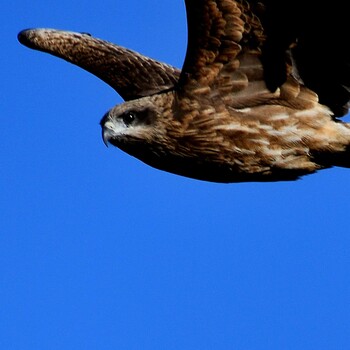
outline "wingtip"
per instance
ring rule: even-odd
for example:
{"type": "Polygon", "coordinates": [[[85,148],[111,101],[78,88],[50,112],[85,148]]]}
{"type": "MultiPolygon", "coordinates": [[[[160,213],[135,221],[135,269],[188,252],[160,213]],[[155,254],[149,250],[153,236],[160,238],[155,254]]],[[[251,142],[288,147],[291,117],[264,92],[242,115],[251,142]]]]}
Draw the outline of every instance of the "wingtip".
{"type": "Polygon", "coordinates": [[[30,48],[35,48],[35,45],[33,41],[36,32],[38,32],[38,29],[28,28],[29,29],[25,29],[19,32],[17,36],[18,41],[23,45],[30,48]]]}
{"type": "Polygon", "coordinates": [[[23,30],[22,30],[18,33],[17,38],[18,40],[21,44],[26,45],[28,41],[29,34],[31,31],[31,29],[25,29],[23,30]]]}

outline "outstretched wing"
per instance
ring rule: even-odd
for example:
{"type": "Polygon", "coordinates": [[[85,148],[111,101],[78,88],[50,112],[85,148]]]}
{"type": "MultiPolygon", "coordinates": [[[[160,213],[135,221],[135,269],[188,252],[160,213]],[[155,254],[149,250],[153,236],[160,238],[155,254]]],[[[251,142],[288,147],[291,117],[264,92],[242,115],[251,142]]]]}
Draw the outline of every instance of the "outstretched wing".
{"type": "Polygon", "coordinates": [[[227,0],[185,0],[187,16],[188,38],[187,52],[180,79],[180,83],[185,84],[191,81],[204,86],[213,86],[219,76],[224,65],[231,64],[233,69],[238,68],[239,63],[236,59],[237,55],[241,52],[241,47],[239,44],[242,38],[244,30],[245,22],[241,17],[242,12],[237,1],[227,0]]]}
{"type": "MultiPolygon", "coordinates": [[[[339,0],[334,0],[330,6],[328,1],[323,4],[315,0],[305,5],[302,0],[185,0],[188,25],[188,47],[185,61],[180,80],[180,89],[186,93],[200,92],[204,93],[210,90],[212,95],[216,92],[219,97],[230,92],[232,96],[241,94],[240,101],[254,100],[254,94],[267,95],[266,86],[271,93],[283,85],[286,94],[295,95],[298,91],[298,84],[303,83],[319,95],[320,102],[329,106],[337,117],[343,115],[348,111],[350,96],[350,56],[346,43],[349,37],[349,30],[342,18],[347,11],[344,3],[339,0]],[[295,84],[283,84],[292,76],[295,84]]],[[[310,95],[310,99],[314,100],[314,96],[310,95]]]]}
{"type": "Polygon", "coordinates": [[[172,66],[159,62],[130,50],[93,37],[88,34],[48,29],[29,29],[23,31],[18,34],[18,38],[21,43],[33,49],[46,52],[61,58],[82,68],[88,71],[101,79],[117,91],[124,100],[130,100],[153,94],[173,87],[179,79],[180,71],[172,66]]]}
{"type": "Polygon", "coordinates": [[[263,97],[267,100],[271,99],[273,95],[264,82],[264,75],[262,63],[260,59],[261,51],[264,41],[264,35],[261,23],[254,11],[254,6],[246,1],[220,0],[185,0],[186,6],[188,26],[188,44],[186,56],[179,82],[179,92],[189,96],[193,95],[210,94],[212,101],[220,101],[225,104],[234,107],[249,107],[263,97]]]}

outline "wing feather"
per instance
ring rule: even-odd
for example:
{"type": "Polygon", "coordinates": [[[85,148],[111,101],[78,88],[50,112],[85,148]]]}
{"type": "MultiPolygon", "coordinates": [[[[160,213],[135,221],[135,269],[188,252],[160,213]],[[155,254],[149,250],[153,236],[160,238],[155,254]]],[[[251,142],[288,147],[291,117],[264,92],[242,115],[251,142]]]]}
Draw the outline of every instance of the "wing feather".
{"type": "Polygon", "coordinates": [[[124,100],[130,100],[156,93],[173,87],[179,79],[180,71],[172,66],[162,63],[120,46],[93,37],[87,34],[78,33],[49,29],[29,29],[19,33],[18,38],[21,43],[33,49],[46,52],[63,59],[80,67],[88,71],[101,79],[117,91],[124,100]]]}
{"type": "MultiPolygon", "coordinates": [[[[295,83],[306,86],[317,94],[321,103],[327,105],[333,112],[336,117],[346,114],[349,110],[350,92],[350,51],[347,44],[350,36],[350,28],[347,23],[347,12],[346,4],[343,0],[324,1],[310,0],[307,4],[302,0],[185,0],[188,26],[188,46],[179,86],[186,93],[199,91],[218,95],[221,88],[221,95],[226,94],[225,102],[229,103],[229,95],[231,91],[232,101],[237,100],[237,93],[242,93],[249,99],[245,91],[251,93],[254,89],[247,86],[256,80],[261,89],[254,92],[265,94],[266,99],[274,97],[262,90],[264,84],[271,93],[283,87],[284,91],[292,90],[295,83]],[[248,70],[244,68],[251,57],[255,57],[255,64],[250,66],[248,70]]],[[[315,101],[314,95],[310,92],[310,101],[315,101]]],[[[251,100],[255,98],[253,93],[251,100]]]]}
{"type": "Polygon", "coordinates": [[[236,1],[228,0],[215,1],[213,0],[185,0],[188,26],[188,43],[186,56],[180,79],[180,84],[185,84],[191,81],[196,81],[197,84],[211,86],[215,81],[224,65],[233,62],[241,50],[239,43],[242,38],[245,24],[241,17],[241,10],[236,1]]]}

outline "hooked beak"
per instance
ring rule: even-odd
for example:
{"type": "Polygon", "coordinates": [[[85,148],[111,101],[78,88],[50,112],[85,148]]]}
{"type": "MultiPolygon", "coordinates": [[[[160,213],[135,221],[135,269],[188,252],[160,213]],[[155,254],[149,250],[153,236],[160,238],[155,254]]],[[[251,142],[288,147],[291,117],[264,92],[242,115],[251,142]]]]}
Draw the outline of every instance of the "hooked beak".
{"type": "Polygon", "coordinates": [[[107,148],[109,145],[109,141],[112,135],[113,128],[113,124],[109,119],[109,112],[107,112],[103,117],[100,122],[100,124],[102,128],[102,137],[103,141],[107,148]]]}
{"type": "Polygon", "coordinates": [[[108,121],[104,123],[101,123],[102,129],[102,138],[104,143],[108,148],[109,144],[109,140],[112,138],[113,132],[113,123],[109,121],[108,121]]]}
{"type": "Polygon", "coordinates": [[[109,140],[112,138],[113,134],[113,130],[109,127],[108,126],[109,123],[111,127],[113,124],[110,122],[108,122],[102,126],[102,136],[103,142],[108,148],[109,144],[109,140]]]}
{"type": "Polygon", "coordinates": [[[102,131],[102,138],[105,145],[107,148],[109,145],[109,134],[106,130],[106,129],[103,128],[102,131]]]}

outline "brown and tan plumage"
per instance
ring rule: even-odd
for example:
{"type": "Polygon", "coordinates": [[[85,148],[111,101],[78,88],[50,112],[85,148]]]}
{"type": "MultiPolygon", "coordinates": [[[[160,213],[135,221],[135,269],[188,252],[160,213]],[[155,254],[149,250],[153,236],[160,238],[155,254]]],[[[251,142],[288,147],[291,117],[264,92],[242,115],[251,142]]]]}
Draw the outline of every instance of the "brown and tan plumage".
{"type": "Polygon", "coordinates": [[[332,166],[350,167],[350,125],[336,119],[347,113],[350,96],[350,56],[345,48],[334,44],[339,40],[348,40],[348,30],[340,18],[345,5],[332,2],[332,6],[315,2],[312,13],[304,7],[301,0],[283,2],[276,0],[255,1],[236,0],[185,0],[188,25],[188,48],[182,71],[116,45],[97,39],[85,34],[43,29],[26,30],[19,34],[20,42],[31,48],[51,53],[83,68],[100,78],[116,90],[126,102],[113,108],[101,120],[104,141],[118,147],[131,155],[156,168],[177,174],[202,180],[221,182],[265,181],[294,180],[301,176],[332,166]]]}

